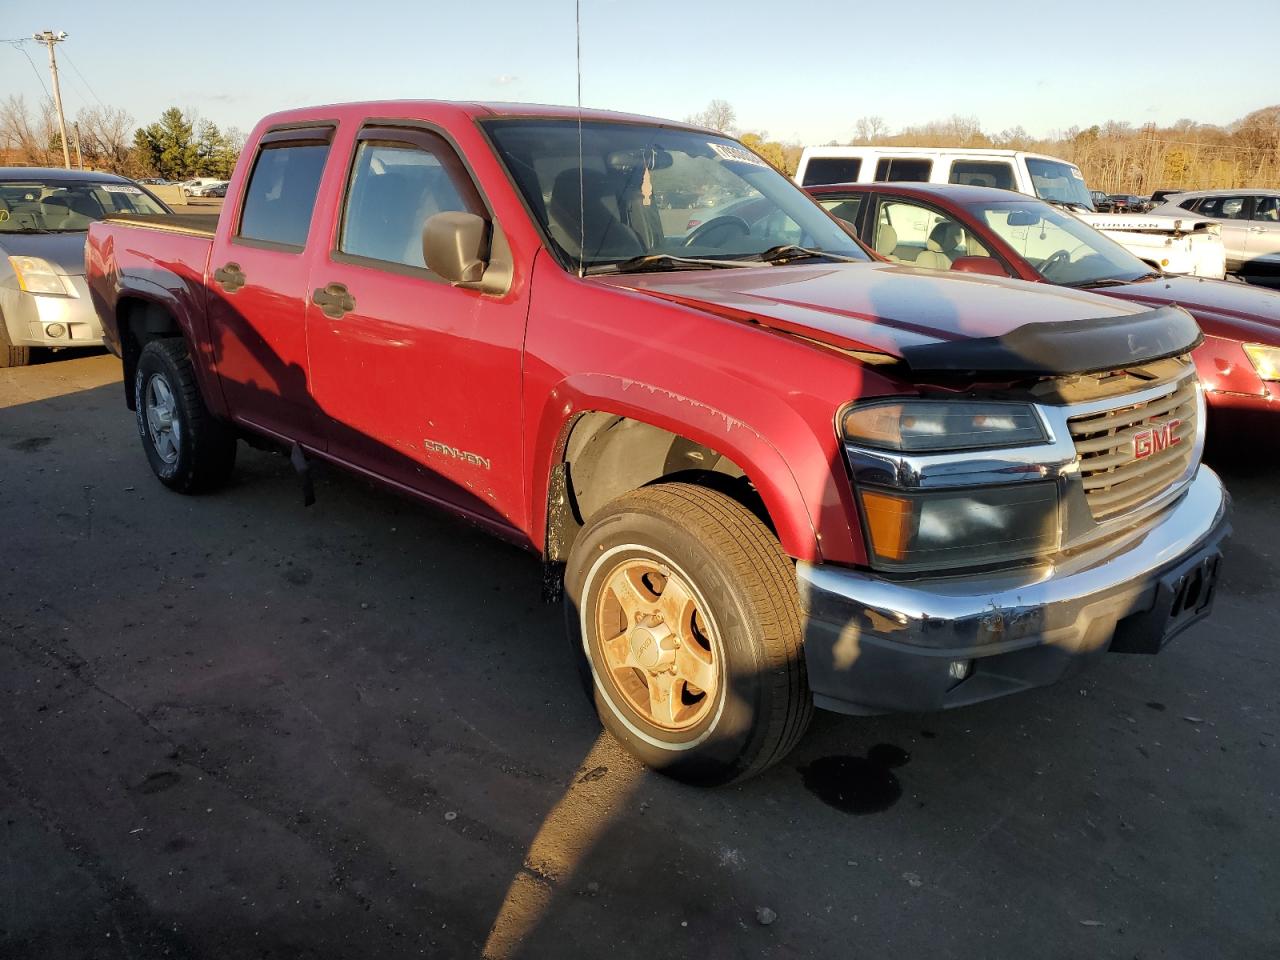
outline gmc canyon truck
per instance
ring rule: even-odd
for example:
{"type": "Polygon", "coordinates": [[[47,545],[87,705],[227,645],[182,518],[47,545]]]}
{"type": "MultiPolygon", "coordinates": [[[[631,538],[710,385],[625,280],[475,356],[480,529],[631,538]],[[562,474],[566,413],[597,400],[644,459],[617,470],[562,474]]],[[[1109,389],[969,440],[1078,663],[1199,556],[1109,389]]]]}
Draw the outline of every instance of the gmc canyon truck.
{"type": "Polygon", "coordinates": [[[229,478],[239,438],[288,450],[300,470],[313,458],[334,462],[455,513],[542,556],[553,587],[562,584],[568,632],[602,723],[643,761],[686,781],[715,785],[752,775],[788,754],[818,707],[855,714],[951,708],[1050,683],[1110,650],[1151,653],[1210,610],[1229,502],[1215,473],[1200,465],[1205,409],[1189,353],[1202,337],[1189,314],[982,275],[951,276],[877,261],[793,183],[740,143],[708,130],[640,117],[565,108],[382,101],[291,111],[263,119],[242,154],[217,223],[176,216],[119,218],[90,226],[88,281],[152,471],[176,492],[210,491],[229,478]],[[691,228],[673,197],[757,200],[691,228]]]}

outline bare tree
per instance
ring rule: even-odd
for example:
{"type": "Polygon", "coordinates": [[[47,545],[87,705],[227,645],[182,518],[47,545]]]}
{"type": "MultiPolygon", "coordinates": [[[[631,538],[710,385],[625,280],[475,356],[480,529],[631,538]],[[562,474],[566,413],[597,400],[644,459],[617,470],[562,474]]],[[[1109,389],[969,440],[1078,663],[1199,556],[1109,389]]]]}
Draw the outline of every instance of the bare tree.
{"type": "Polygon", "coordinates": [[[0,105],[0,147],[11,155],[15,155],[23,163],[43,166],[52,164],[55,146],[60,152],[52,102],[45,99],[33,111],[21,95],[10,95],[0,105]]]}
{"type": "Polygon", "coordinates": [[[130,170],[130,154],[133,142],[134,126],[133,117],[122,109],[108,106],[82,108],[76,119],[86,164],[112,172],[123,173],[130,170]]]}
{"type": "Polygon", "coordinates": [[[879,142],[888,135],[889,130],[888,125],[882,116],[863,116],[856,121],[854,129],[854,139],[856,143],[874,144],[879,142]]]}
{"type": "Polygon", "coordinates": [[[736,120],[736,112],[730,103],[721,99],[712,99],[703,111],[691,115],[686,118],[686,122],[699,126],[705,127],[725,133],[732,133],[736,120]]]}

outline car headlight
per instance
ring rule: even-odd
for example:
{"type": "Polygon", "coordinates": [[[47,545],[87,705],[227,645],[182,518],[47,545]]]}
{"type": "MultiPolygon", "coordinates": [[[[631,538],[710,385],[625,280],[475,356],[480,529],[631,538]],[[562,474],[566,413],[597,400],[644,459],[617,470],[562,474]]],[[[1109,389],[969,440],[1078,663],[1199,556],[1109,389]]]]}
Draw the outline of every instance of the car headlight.
{"type": "Polygon", "coordinates": [[[874,448],[921,453],[1031,445],[1046,442],[1047,438],[1039,416],[1031,405],[1025,403],[946,400],[903,400],[899,401],[879,401],[849,407],[840,418],[843,437],[849,442],[874,448]]]}
{"type": "Polygon", "coordinates": [[[915,492],[867,488],[858,491],[873,566],[888,571],[936,570],[1011,562],[1053,552],[1059,546],[1058,491],[1053,481],[1034,481],[1003,486],[915,492]]]}
{"type": "Polygon", "coordinates": [[[18,281],[21,290],[34,294],[68,296],[72,294],[64,278],[51,263],[41,258],[25,256],[10,256],[8,259],[18,281]]]}
{"type": "Polygon", "coordinates": [[[1253,343],[1244,343],[1243,349],[1253,366],[1259,378],[1264,381],[1280,381],[1280,347],[1271,346],[1253,343]]]}

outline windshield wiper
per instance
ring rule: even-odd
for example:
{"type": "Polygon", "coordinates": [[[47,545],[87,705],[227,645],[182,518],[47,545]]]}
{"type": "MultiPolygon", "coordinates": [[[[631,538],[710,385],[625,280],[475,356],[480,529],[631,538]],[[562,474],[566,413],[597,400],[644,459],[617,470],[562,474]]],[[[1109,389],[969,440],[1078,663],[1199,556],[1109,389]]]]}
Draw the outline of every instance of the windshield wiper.
{"type": "Polygon", "coordinates": [[[767,249],[758,255],[760,261],[776,265],[780,265],[798,259],[823,258],[841,262],[865,262],[864,258],[851,257],[818,249],[810,248],[794,244],[782,244],[767,249]]]}
{"type": "Polygon", "coordinates": [[[33,234],[52,234],[58,232],[50,229],[35,227],[20,227],[16,229],[0,231],[0,233],[33,234]]]}
{"type": "Polygon", "coordinates": [[[1123,285],[1155,279],[1162,279],[1165,275],[1157,272],[1151,271],[1131,279],[1113,278],[1104,278],[1068,285],[1076,288],[1085,289],[1099,287],[1123,285]]]}
{"type": "Polygon", "coordinates": [[[654,253],[636,256],[614,263],[598,264],[587,267],[585,271],[588,275],[603,273],[628,273],[687,268],[704,269],[747,267],[757,267],[760,263],[753,261],[741,260],[685,257],[666,253],[654,253]]]}

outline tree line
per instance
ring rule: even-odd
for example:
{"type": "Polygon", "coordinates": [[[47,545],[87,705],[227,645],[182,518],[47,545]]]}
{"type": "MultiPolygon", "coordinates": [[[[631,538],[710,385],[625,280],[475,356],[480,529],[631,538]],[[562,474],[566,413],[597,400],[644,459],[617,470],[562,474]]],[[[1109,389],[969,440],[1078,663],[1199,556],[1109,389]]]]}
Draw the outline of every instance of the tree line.
{"type": "MultiPolygon", "coordinates": [[[[232,126],[224,130],[193,112],[172,107],[164,111],[158,120],[143,127],[135,127],[133,117],[121,108],[102,105],[84,108],[67,121],[69,147],[73,163],[84,168],[113,172],[135,178],[158,177],[175,180],[198,176],[229,179],[245,139],[243,132],[232,126]]],[[[11,95],[0,102],[0,150],[6,162],[37,166],[63,166],[62,142],[53,102],[46,98],[31,107],[21,95],[11,95]]]]}
{"type": "MultiPolygon", "coordinates": [[[[1060,157],[1079,165],[1089,187],[1111,193],[1149,194],[1156,189],[1201,189],[1237,187],[1280,187],[1280,104],[1258,109],[1237,120],[1222,125],[1202,124],[1185,118],[1165,127],[1113,121],[1084,128],[1074,127],[1047,137],[1032,137],[1021,125],[994,133],[984,132],[977,117],[960,115],[894,131],[882,116],[864,116],[855,121],[849,141],[830,140],[826,145],[870,145],[1017,149],[1060,157]]],[[[803,144],[768,139],[767,132],[738,128],[736,111],[726,100],[712,100],[704,110],[686,117],[686,121],[736,135],[786,175],[795,174],[803,144]]]]}

